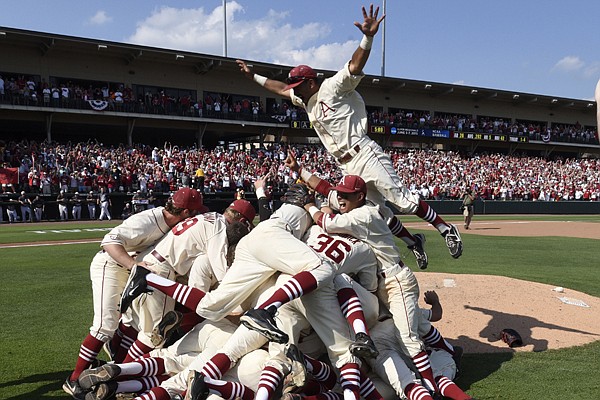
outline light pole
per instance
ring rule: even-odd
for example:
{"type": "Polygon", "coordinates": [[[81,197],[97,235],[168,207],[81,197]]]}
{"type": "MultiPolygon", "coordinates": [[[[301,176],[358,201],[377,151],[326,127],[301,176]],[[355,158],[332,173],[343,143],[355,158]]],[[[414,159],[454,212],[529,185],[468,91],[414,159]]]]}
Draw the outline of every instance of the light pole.
{"type": "MultiPolygon", "coordinates": [[[[381,77],[385,76],[385,39],[386,25],[387,15],[385,20],[383,20],[382,33],[382,51],[381,70],[381,77]]],[[[386,15],[386,0],[383,0],[383,15],[386,15]]]]}
{"type": "Polygon", "coordinates": [[[223,14],[223,56],[227,58],[227,30],[226,9],[226,0],[222,0],[223,14]]]}

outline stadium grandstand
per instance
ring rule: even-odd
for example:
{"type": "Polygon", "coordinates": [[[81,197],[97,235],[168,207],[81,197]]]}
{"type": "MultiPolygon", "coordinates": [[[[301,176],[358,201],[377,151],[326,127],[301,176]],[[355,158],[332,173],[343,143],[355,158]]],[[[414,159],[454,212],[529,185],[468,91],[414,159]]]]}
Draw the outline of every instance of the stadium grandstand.
{"type": "MultiPolygon", "coordinates": [[[[325,152],[302,111],[243,77],[234,59],[188,52],[0,27],[0,50],[3,55],[0,65],[0,139],[2,170],[18,169],[18,181],[1,189],[5,196],[21,191],[53,196],[62,188],[69,193],[100,189],[98,178],[114,193],[131,193],[138,190],[168,192],[180,185],[195,185],[209,193],[243,190],[252,191],[252,179],[271,170],[275,172],[273,187],[283,187],[291,178],[281,164],[290,145],[327,178],[336,180],[340,173],[325,152]],[[207,176],[201,184],[194,179],[199,167],[207,176]],[[44,172],[48,174],[49,192],[43,192],[44,172]],[[148,160],[163,168],[148,168],[148,160]],[[32,184],[31,172],[39,173],[32,184]],[[119,174],[111,173],[116,164],[119,174]]],[[[427,199],[438,200],[455,198],[464,186],[475,186],[483,200],[598,200],[600,148],[596,124],[596,102],[452,84],[368,75],[357,88],[365,100],[369,117],[369,135],[390,152],[404,179],[427,199]],[[496,172],[512,167],[516,177],[505,184],[496,172]],[[426,169],[438,165],[443,172],[431,176],[426,169]],[[481,168],[490,170],[486,176],[476,176],[472,172],[481,168]]],[[[283,81],[291,67],[247,60],[258,74],[283,81]]],[[[318,70],[326,78],[336,71],[318,70]]]]}

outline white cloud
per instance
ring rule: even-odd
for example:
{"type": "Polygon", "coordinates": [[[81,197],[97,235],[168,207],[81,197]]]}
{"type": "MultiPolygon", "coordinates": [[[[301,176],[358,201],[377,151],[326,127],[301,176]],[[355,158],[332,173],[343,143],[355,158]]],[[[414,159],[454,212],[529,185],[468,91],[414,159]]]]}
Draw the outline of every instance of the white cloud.
{"type": "Polygon", "coordinates": [[[88,22],[93,25],[102,25],[108,23],[112,21],[112,17],[109,16],[105,11],[101,10],[99,10],[95,15],[90,18],[88,22]]]}
{"type": "MultiPolygon", "coordinates": [[[[359,41],[349,41],[342,43],[315,44],[325,41],[331,30],[328,25],[317,23],[309,23],[299,26],[294,26],[287,21],[290,16],[289,12],[269,10],[264,17],[253,20],[244,19],[244,8],[236,1],[227,2],[228,57],[288,65],[309,64],[315,68],[336,69],[349,60],[359,41]]],[[[223,55],[223,8],[219,6],[212,10],[201,8],[181,9],[170,7],[162,7],[153,11],[152,15],[137,23],[136,31],[125,41],[138,44],[210,54],[223,55]]]]}
{"type": "Polygon", "coordinates": [[[568,72],[581,70],[585,66],[585,62],[576,56],[566,56],[560,60],[554,65],[553,69],[564,71],[568,72]]]}
{"type": "Polygon", "coordinates": [[[459,80],[451,83],[455,85],[460,85],[465,86],[466,84],[465,80],[459,80]]]}
{"type": "Polygon", "coordinates": [[[586,66],[583,71],[584,77],[589,78],[595,78],[599,76],[600,76],[600,62],[593,62],[586,66]]]}

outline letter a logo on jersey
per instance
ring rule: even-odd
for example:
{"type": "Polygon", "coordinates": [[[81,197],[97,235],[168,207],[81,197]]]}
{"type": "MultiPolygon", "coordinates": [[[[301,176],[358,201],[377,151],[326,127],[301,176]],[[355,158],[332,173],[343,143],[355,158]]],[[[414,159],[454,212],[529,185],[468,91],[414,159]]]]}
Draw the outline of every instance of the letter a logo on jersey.
{"type": "Polygon", "coordinates": [[[319,102],[321,109],[321,110],[323,117],[327,117],[327,111],[330,111],[335,112],[336,110],[332,108],[325,103],[321,101],[322,102],[319,102]]]}

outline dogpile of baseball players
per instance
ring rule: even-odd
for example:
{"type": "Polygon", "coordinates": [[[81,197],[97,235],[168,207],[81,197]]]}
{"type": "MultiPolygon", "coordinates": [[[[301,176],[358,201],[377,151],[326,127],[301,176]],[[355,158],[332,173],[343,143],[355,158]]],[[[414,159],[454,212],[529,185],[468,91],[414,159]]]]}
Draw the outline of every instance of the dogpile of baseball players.
{"type": "MultiPolygon", "coordinates": [[[[378,207],[367,199],[367,185],[361,177],[347,174],[335,187],[311,174],[306,181],[292,185],[284,195],[281,206],[269,216],[264,177],[255,182],[262,221],[255,225],[256,210],[248,200],[235,200],[222,214],[206,210],[201,193],[186,187],[176,192],[166,205],[133,215],[106,235],[90,266],[94,304],[94,322],[81,346],[75,368],[62,387],[77,400],[131,398],[148,400],[221,398],[226,399],[396,399],[472,399],[454,383],[463,350],[448,343],[431,323],[442,318],[442,308],[435,291],[423,294],[427,309],[418,307],[419,287],[412,270],[402,262],[391,230],[378,207]],[[98,354],[103,348],[111,362],[99,361],[98,354]]],[[[291,168],[300,169],[291,153],[286,161],[291,168]]]]}
{"type": "Polygon", "coordinates": [[[385,16],[378,17],[379,7],[362,8],[363,23],[353,23],[364,35],[348,63],[333,76],[324,79],[307,64],[292,68],[285,83],[258,75],[243,60],[237,60],[241,72],[261,86],[305,109],[319,138],[345,176],[334,186],[301,166],[295,154],[289,153],[284,165],[300,180],[286,191],[279,208],[271,213],[266,206],[265,176],[255,181],[260,221],[255,227],[256,210],[246,199],[235,200],[222,214],[206,209],[201,193],[186,187],[176,191],[166,205],[135,214],[107,233],[90,265],[95,319],[81,346],[74,369],[62,386],[74,399],[97,400],[112,399],[125,393],[138,400],[205,399],[209,396],[226,399],[346,400],[406,398],[410,400],[472,399],[453,382],[460,368],[462,349],[450,345],[432,324],[442,318],[442,308],[435,292],[423,293],[427,309],[419,308],[420,287],[410,267],[404,264],[395,240],[400,239],[415,256],[418,268],[428,268],[424,234],[411,234],[385,203],[390,202],[403,214],[414,214],[438,229],[453,259],[461,256],[464,247],[457,227],[445,222],[430,206],[411,193],[399,178],[388,155],[366,134],[367,116],[364,101],[357,91],[377,28],[385,16]],[[97,356],[103,348],[112,361],[102,364],[97,356]]]}

